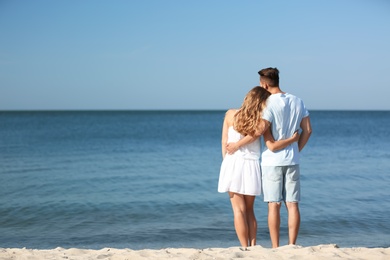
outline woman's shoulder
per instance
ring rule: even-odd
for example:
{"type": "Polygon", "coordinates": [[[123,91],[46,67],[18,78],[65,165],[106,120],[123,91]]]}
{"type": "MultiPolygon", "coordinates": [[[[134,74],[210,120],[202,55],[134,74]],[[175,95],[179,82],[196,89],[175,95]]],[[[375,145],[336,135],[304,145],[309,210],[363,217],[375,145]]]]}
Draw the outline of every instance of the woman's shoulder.
{"type": "Polygon", "coordinates": [[[225,115],[227,116],[230,115],[228,116],[233,116],[237,113],[238,109],[230,109],[228,110],[227,110],[225,115]]]}
{"type": "Polygon", "coordinates": [[[225,114],[225,118],[233,118],[236,113],[237,113],[238,109],[231,109],[227,110],[225,114]]]}
{"type": "Polygon", "coordinates": [[[234,115],[237,113],[238,109],[230,109],[226,111],[225,116],[225,120],[229,123],[227,124],[232,125],[233,121],[234,115]]]}

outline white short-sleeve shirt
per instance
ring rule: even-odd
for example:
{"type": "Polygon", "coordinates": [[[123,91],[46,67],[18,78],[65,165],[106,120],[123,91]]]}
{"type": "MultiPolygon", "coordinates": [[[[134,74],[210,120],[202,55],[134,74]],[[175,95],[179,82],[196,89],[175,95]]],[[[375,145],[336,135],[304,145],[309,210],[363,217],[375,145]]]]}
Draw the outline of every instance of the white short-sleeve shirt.
{"type": "MultiPolygon", "coordinates": [[[[303,118],[309,116],[309,113],[301,99],[289,93],[277,93],[270,96],[267,101],[267,105],[263,112],[263,118],[271,123],[271,128],[272,134],[275,140],[282,140],[291,137],[295,131],[300,129],[300,125],[303,118]]],[[[261,166],[283,166],[299,164],[299,154],[298,143],[296,142],[282,149],[272,153],[266,146],[261,157],[261,166]]]]}

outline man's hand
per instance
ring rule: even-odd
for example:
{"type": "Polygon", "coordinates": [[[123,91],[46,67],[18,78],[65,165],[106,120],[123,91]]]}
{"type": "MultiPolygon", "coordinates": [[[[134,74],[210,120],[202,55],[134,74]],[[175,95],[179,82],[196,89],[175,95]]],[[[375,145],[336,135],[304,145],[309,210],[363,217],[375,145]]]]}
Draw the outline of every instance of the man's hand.
{"type": "Polygon", "coordinates": [[[240,147],[236,144],[238,143],[228,143],[226,146],[227,153],[230,154],[234,154],[239,148],[240,147]]]}

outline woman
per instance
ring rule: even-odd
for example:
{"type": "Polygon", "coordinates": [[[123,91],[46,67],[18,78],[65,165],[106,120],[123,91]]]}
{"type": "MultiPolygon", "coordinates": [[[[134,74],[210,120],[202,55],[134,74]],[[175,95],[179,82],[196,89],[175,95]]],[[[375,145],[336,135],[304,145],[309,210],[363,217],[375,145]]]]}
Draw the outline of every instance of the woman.
{"type": "MultiPolygon", "coordinates": [[[[260,141],[259,136],[263,134],[265,127],[265,123],[261,117],[266,101],[271,94],[266,90],[258,86],[250,90],[246,96],[240,109],[230,109],[226,112],[223,125],[222,136],[222,151],[223,161],[221,165],[218,187],[218,192],[228,192],[233,210],[235,230],[242,247],[254,246],[256,243],[257,223],[254,212],[254,206],[255,196],[261,194],[261,187],[260,152],[260,141]],[[226,149],[227,143],[236,143],[246,136],[253,136],[253,141],[238,148],[234,154],[228,154],[226,149]]],[[[272,140],[267,141],[267,146],[271,146],[275,150],[283,148],[296,141],[298,141],[299,135],[295,134],[291,138],[279,141],[272,140]]]]}

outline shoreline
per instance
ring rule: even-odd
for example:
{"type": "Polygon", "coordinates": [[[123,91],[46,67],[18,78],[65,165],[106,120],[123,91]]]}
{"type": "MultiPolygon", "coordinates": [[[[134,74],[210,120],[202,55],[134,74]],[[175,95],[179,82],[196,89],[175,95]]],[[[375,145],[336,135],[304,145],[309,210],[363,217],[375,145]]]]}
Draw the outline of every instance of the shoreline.
{"type": "Polygon", "coordinates": [[[47,249],[7,248],[0,248],[0,260],[11,259],[124,259],[138,260],[149,259],[233,259],[237,258],[244,259],[316,259],[320,260],[325,259],[364,259],[369,260],[386,259],[390,259],[390,247],[386,248],[367,248],[363,247],[349,248],[341,248],[334,244],[324,244],[322,245],[304,247],[300,246],[283,246],[276,249],[266,248],[259,246],[249,247],[248,250],[244,250],[240,247],[218,248],[207,248],[203,249],[187,248],[142,249],[140,250],[124,249],[106,248],[96,250],[94,249],[85,249],[71,248],[67,249],[59,247],[52,249],[47,249]]]}

